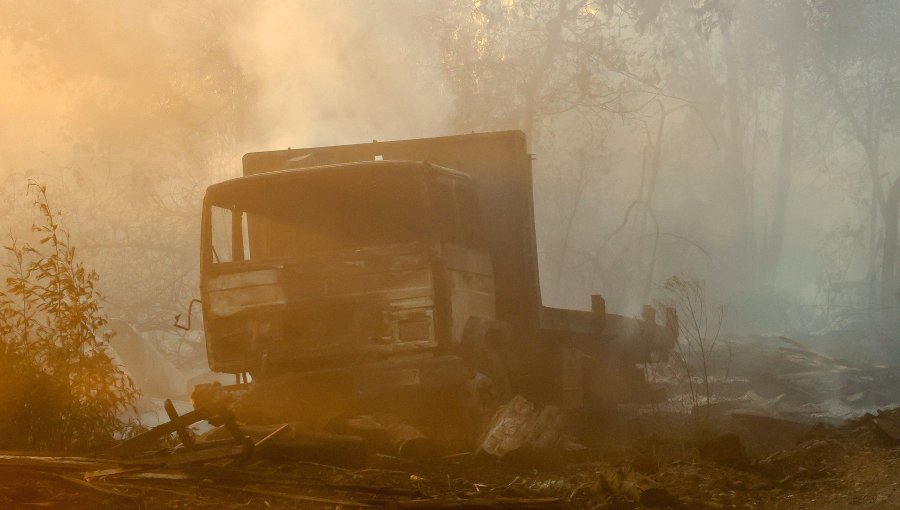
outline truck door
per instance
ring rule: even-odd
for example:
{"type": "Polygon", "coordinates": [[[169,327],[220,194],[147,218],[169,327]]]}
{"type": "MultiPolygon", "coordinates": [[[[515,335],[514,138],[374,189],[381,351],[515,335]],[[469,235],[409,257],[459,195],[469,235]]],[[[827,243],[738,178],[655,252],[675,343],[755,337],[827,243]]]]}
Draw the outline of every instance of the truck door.
{"type": "Polygon", "coordinates": [[[452,345],[458,345],[462,338],[462,332],[470,317],[496,318],[492,261],[482,231],[477,200],[471,182],[465,179],[437,174],[432,181],[431,191],[432,211],[435,226],[439,239],[439,254],[449,309],[443,314],[445,323],[449,325],[449,339],[452,345]]]}

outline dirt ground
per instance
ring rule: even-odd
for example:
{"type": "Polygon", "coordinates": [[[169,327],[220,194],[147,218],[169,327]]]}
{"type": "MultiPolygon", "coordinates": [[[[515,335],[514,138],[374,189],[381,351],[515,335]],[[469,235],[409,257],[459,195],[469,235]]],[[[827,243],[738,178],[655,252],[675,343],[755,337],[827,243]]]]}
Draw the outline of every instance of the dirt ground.
{"type": "Polygon", "coordinates": [[[619,421],[591,432],[583,450],[534,453],[500,460],[463,454],[442,458],[416,461],[370,454],[362,465],[350,466],[308,461],[276,462],[269,460],[227,461],[173,468],[115,467],[87,458],[68,465],[4,455],[0,461],[0,508],[131,508],[154,509],[187,508],[551,508],[624,509],[662,508],[683,509],[884,509],[900,507],[900,445],[882,431],[876,417],[864,417],[839,426],[803,425],[755,416],[719,418],[699,427],[695,420],[682,416],[652,416],[619,421]]]}

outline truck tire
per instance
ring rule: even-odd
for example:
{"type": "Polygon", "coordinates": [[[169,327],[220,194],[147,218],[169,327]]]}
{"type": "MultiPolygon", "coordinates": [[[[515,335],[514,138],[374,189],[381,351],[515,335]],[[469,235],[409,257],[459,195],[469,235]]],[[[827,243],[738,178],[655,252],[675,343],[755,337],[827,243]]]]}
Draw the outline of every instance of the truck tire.
{"type": "Polygon", "coordinates": [[[484,342],[475,342],[462,349],[461,356],[466,367],[467,375],[462,392],[462,398],[465,426],[467,434],[473,442],[478,439],[486,425],[493,416],[497,408],[508,401],[511,397],[511,386],[507,369],[496,349],[492,346],[484,342]]]}

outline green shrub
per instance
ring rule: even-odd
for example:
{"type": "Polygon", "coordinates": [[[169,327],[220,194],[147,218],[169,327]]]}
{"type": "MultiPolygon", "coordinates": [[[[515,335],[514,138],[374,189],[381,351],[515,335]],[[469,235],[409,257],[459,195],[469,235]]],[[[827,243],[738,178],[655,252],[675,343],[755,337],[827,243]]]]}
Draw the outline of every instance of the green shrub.
{"type": "Polygon", "coordinates": [[[138,393],[133,383],[108,352],[108,337],[101,333],[108,320],[101,314],[100,299],[95,289],[98,273],[87,269],[76,256],[76,250],[49,204],[45,186],[30,183],[29,189],[41,218],[31,229],[37,238],[35,244],[19,244],[14,237],[6,247],[10,257],[0,295],[0,362],[5,369],[0,377],[0,448],[69,450],[86,449],[112,440],[123,430],[122,415],[132,409],[138,393]]]}

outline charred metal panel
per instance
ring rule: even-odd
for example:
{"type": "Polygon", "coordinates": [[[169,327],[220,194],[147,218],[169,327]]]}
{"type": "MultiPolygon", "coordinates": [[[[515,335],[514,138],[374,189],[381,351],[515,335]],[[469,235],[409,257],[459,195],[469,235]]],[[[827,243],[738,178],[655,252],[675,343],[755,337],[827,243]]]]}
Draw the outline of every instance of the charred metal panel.
{"type": "Polygon", "coordinates": [[[604,330],[606,316],[597,314],[596,312],[563,309],[548,307],[541,307],[541,321],[542,329],[551,331],[596,334],[600,333],[604,330]]]}
{"type": "Polygon", "coordinates": [[[490,319],[496,318],[496,299],[492,266],[489,254],[452,245],[443,245],[442,250],[442,261],[445,269],[449,296],[449,307],[451,312],[450,331],[450,344],[457,345],[462,341],[463,331],[470,317],[478,317],[490,319]]]}
{"type": "Polygon", "coordinates": [[[615,357],[624,365],[630,363],[643,363],[665,355],[667,351],[673,347],[677,336],[677,319],[674,315],[674,311],[668,312],[667,324],[663,326],[656,324],[655,315],[640,319],[613,314],[542,307],[541,315],[542,329],[545,338],[559,336],[582,339],[580,343],[584,344],[590,353],[615,357]],[[674,329],[670,322],[675,321],[674,329]]]}
{"type": "Polygon", "coordinates": [[[463,331],[470,317],[492,318],[496,317],[495,308],[495,299],[493,290],[493,280],[490,276],[478,275],[459,270],[449,269],[450,305],[452,312],[451,343],[456,346],[462,341],[463,331]]]}
{"type": "Polygon", "coordinates": [[[205,281],[205,308],[211,365],[214,369],[232,371],[257,370],[263,358],[271,368],[310,361],[315,365],[344,357],[344,362],[359,361],[370,355],[420,351],[437,346],[434,324],[434,292],[429,259],[423,252],[425,244],[414,244],[327,254],[284,263],[280,267],[224,273],[212,276],[205,281]]]}
{"type": "Polygon", "coordinates": [[[218,275],[204,282],[206,290],[215,291],[256,286],[260,286],[277,284],[279,280],[279,271],[276,269],[264,269],[262,270],[244,271],[233,273],[226,273],[218,275]]]}
{"type": "Polygon", "coordinates": [[[251,312],[262,309],[267,309],[274,306],[286,306],[287,302],[284,290],[280,285],[260,285],[256,286],[223,290],[209,292],[207,296],[208,308],[212,318],[219,317],[226,317],[251,312]]]}

